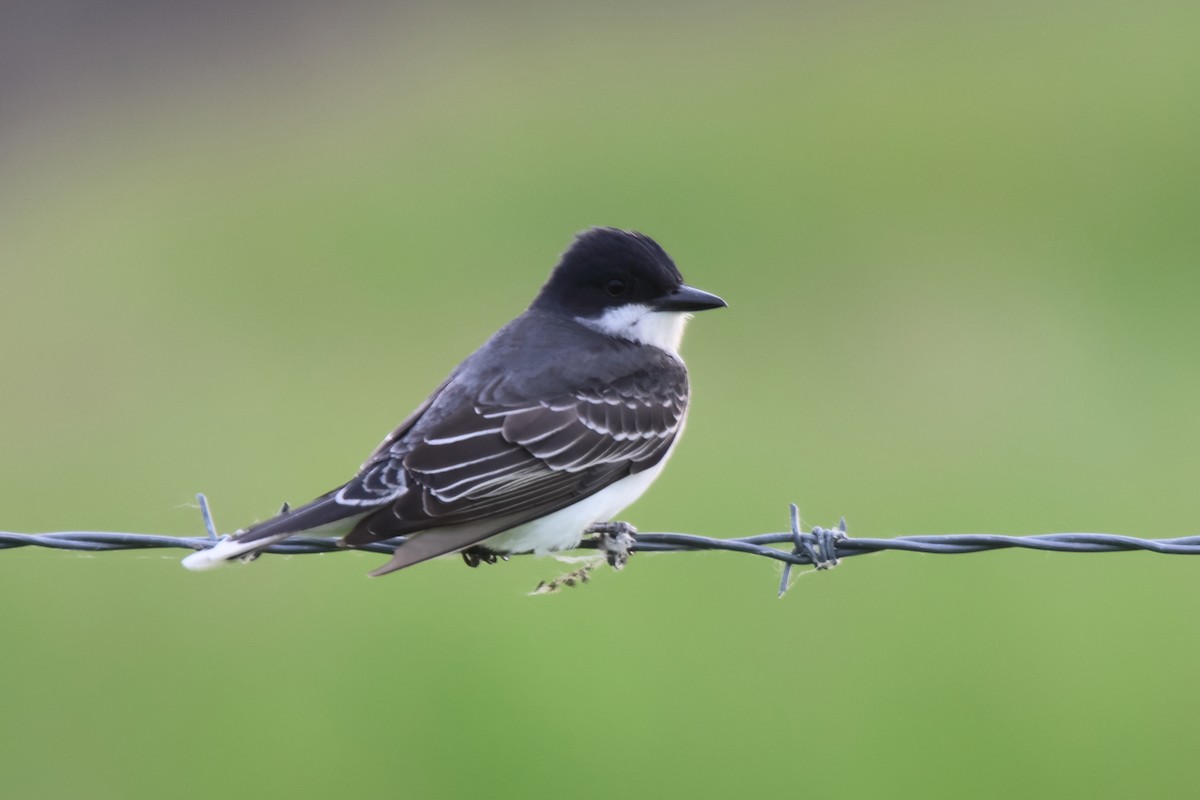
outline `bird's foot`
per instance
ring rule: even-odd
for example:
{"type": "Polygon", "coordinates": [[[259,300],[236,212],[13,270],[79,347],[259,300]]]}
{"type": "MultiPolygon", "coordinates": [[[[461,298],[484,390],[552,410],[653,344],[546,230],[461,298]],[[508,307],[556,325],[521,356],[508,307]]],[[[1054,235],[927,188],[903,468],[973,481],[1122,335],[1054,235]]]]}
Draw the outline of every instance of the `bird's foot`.
{"type": "Polygon", "coordinates": [[[586,532],[597,534],[599,548],[604,554],[609,565],[619,571],[626,565],[636,543],[637,529],[629,523],[617,521],[595,523],[588,528],[586,532]]]}
{"type": "Polygon", "coordinates": [[[461,555],[465,564],[470,567],[474,568],[478,567],[481,563],[494,564],[499,560],[503,560],[507,561],[509,557],[500,555],[480,545],[476,545],[461,551],[461,555]]]}
{"type": "Polygon", "coordinates": [[[589,582],[591,572],[604,560],[616,570],[621,570],[628,561],[635,543],[636,528],[628,523],[622,522],[601,522],[589,526],[585,533],[596,534],[598,549],[602,555],[579,557],[556,556],[556,559],[567,563],[582,564],[579,568],[549,581],[541,581],[531,594],[536,595],[555,593],[562,589],[578,586],[589,582]]]}

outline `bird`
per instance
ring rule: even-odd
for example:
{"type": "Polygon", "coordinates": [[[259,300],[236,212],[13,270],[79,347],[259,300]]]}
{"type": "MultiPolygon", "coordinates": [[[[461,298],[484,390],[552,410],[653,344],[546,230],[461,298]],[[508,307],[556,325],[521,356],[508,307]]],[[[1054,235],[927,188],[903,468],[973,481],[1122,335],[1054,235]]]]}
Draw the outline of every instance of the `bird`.
{"type": "Polygon", "coordinates": [[[674,261],[658,243],[640,232],[595,226],[576,235],[527,309],[500,329],[453,370],[428,398],[380,443],[349,481],[309,502],[252,525],[183,560],[186,568],[201,571],[232,560],[248,560],[269,546],[297,534],[342,536],[341,544],[352,548],[405,535],[388,562],[369,574],[379,576],[446,554],[462,553],[468,565],[521,553],[545,554],[577,547],[588,530],[608,522],[642,495],[661,472],[685,428],[690,396],[689,376],[679,350],[686,323],[695,312],[728,306],[720,296],[686,285],[674,261]]]}

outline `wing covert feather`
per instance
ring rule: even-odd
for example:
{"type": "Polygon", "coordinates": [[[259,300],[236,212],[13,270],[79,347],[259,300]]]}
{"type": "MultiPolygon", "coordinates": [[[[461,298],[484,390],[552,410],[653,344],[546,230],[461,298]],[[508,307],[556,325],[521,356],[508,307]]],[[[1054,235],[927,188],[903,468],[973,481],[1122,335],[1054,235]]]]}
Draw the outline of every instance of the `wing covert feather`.
{"type": "Polygon", "coordinates": [[[511,526],[558,510],[628,475],[650,468],[664,457],[683,422],[688,399],[687,376],[681,362],[665,355],[663,360],[616,377],[575,391],[538,392],[536,384],[521,397],[521,386],[492,384],[473,402],[459,402],[456,408],[428,423],[411,422],[407,432],[386,442],[341,494],[348,502],[357,497],[376,497],[386,505],[359,524],[346,541],[355,544],[500,516],[511,526]]]}

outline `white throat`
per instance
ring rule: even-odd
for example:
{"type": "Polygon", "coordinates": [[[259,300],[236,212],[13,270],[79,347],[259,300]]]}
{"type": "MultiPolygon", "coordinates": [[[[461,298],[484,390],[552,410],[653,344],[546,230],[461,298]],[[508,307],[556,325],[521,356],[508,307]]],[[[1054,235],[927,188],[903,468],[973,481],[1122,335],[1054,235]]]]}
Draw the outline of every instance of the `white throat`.
{"type": "Polygon", "coordinates": [[[639,304],[629,304],[609,309],[596,318],[575,317],[578,322],[601,333],[657,347],[677,357],[687,321],[692,317],[686,312],[656,311],[648,306],[639,304]]]}

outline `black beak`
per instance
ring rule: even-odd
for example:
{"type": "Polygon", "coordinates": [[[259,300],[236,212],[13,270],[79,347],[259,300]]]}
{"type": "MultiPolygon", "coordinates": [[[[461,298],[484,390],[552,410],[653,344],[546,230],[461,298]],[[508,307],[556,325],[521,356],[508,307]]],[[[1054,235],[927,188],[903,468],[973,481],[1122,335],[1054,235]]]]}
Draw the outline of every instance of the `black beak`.
{"type": "Polygon", "coordinates": [[[687,285],[682,285],[673,292],[659,299],[654,305],[655,311],[688,312],[708,310],[727,306],[726,302],[721,298],[715,295],[687,285]]]}

